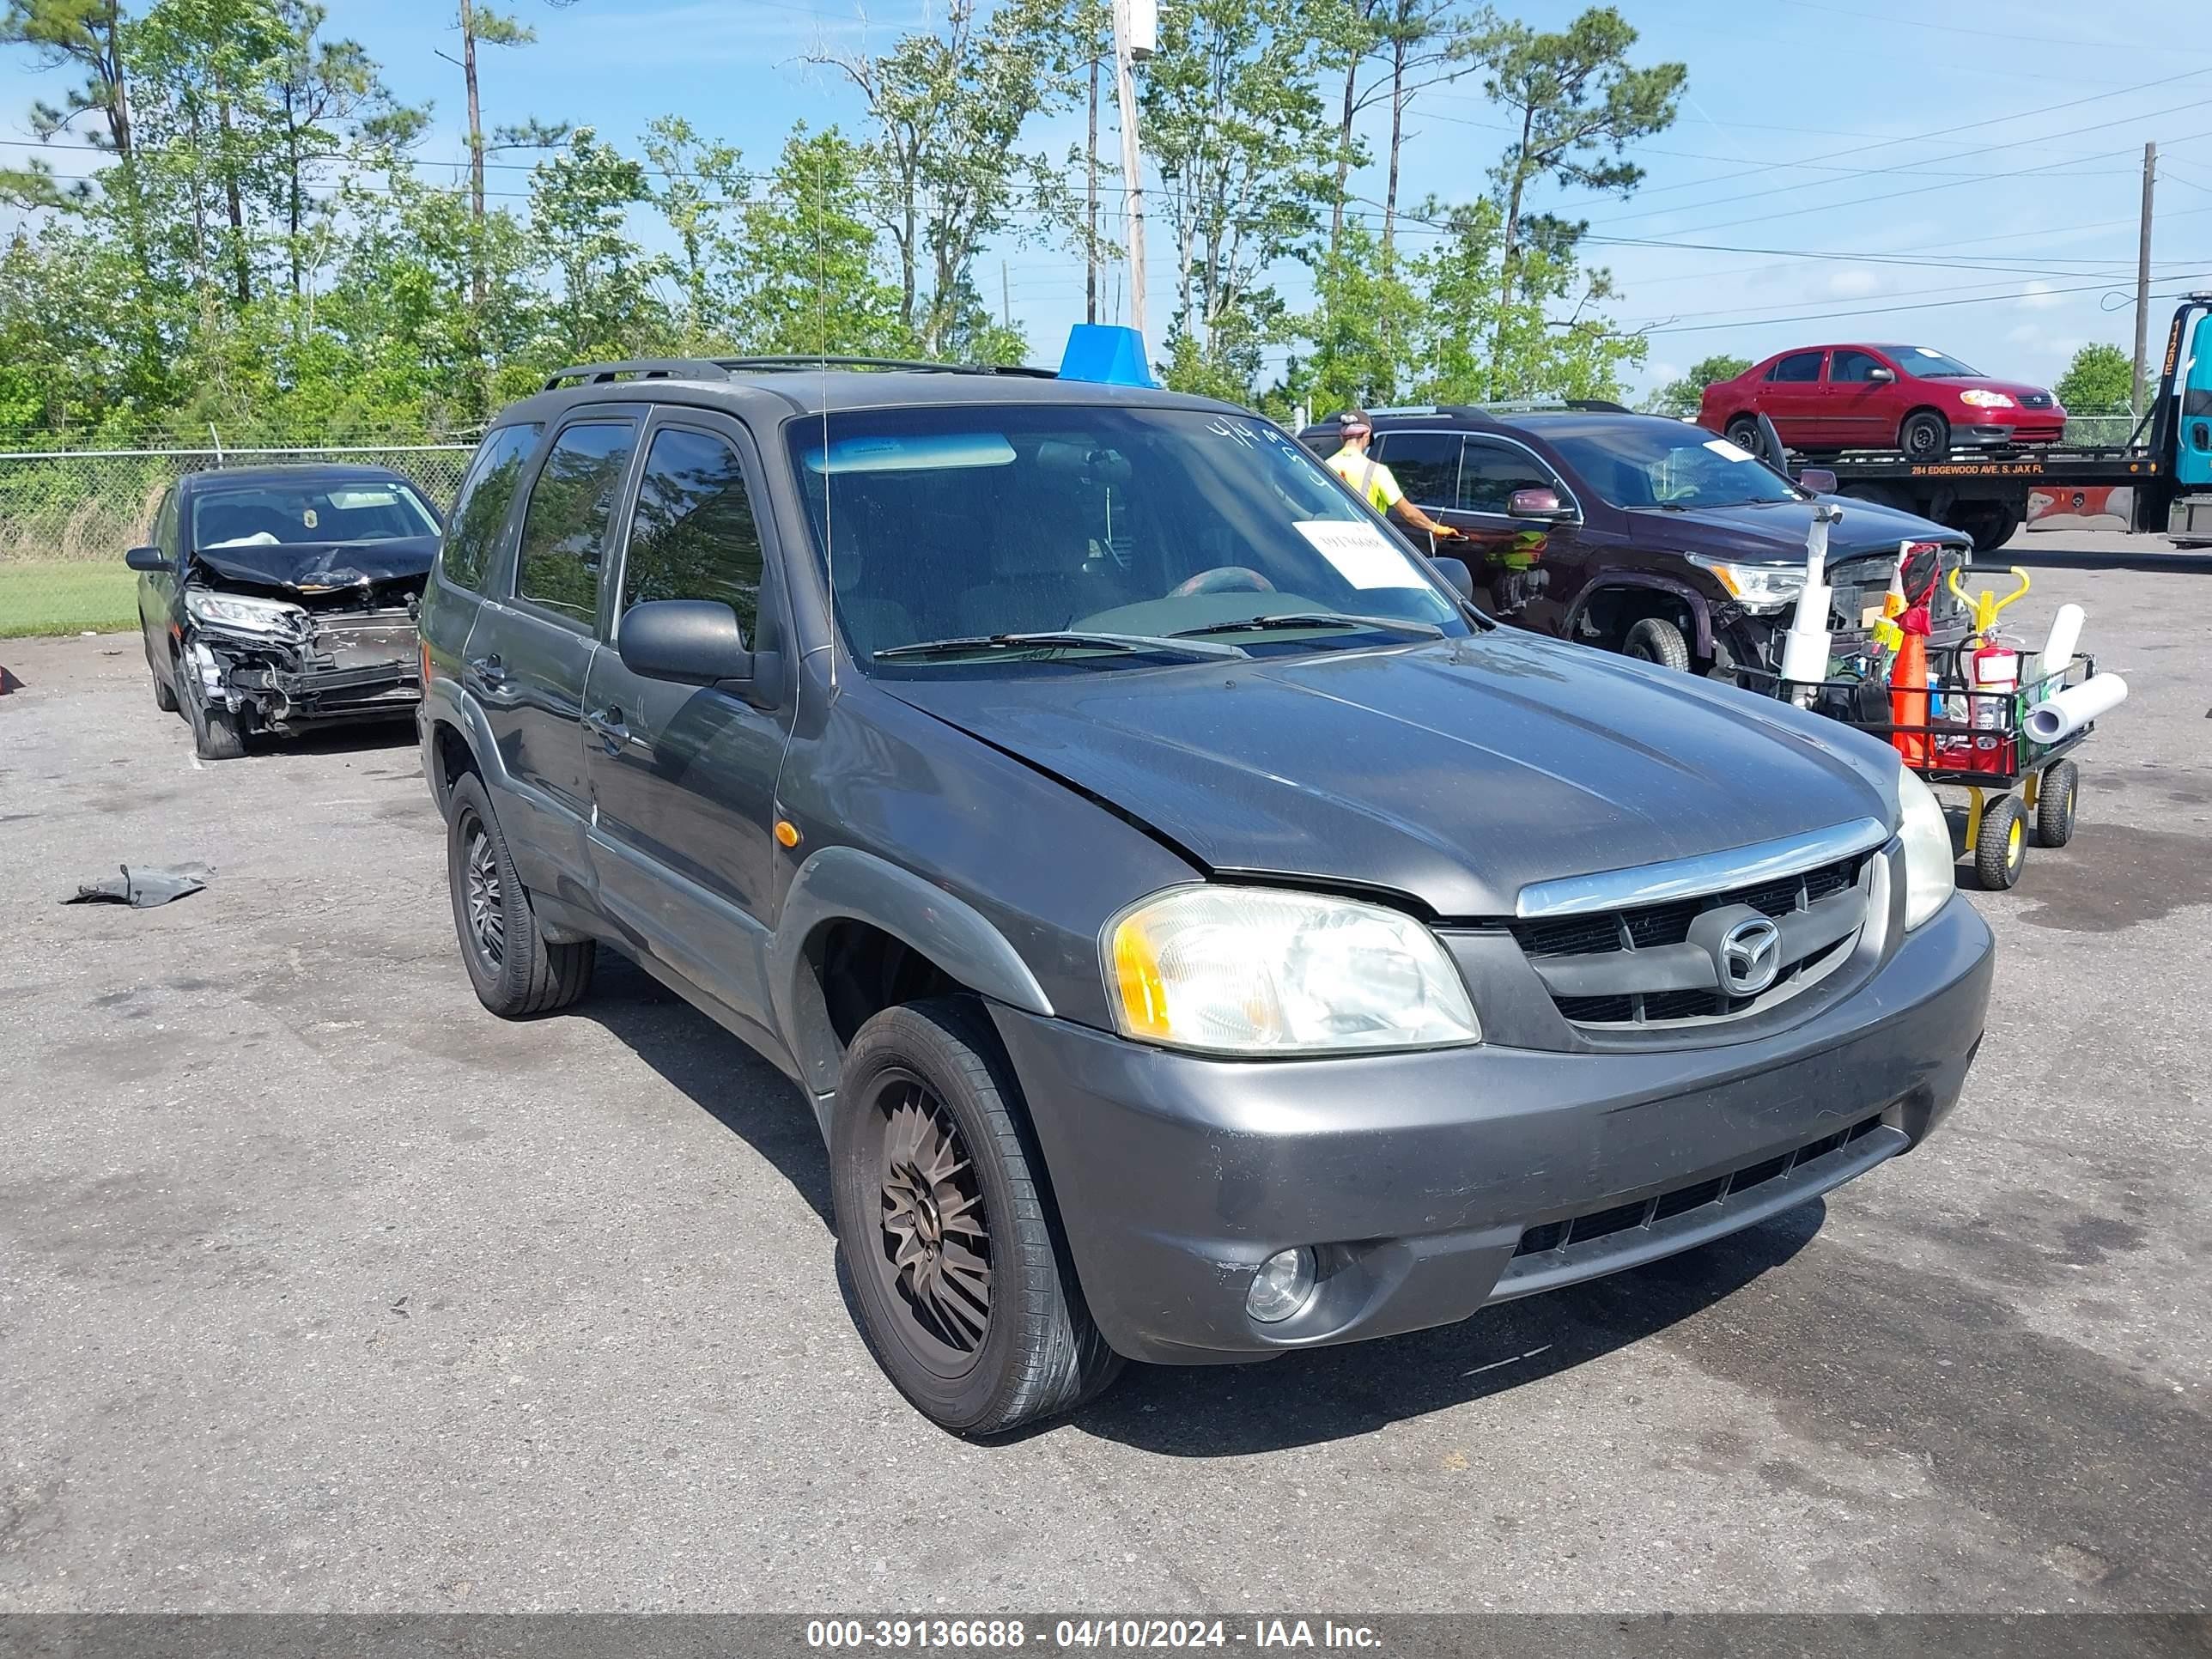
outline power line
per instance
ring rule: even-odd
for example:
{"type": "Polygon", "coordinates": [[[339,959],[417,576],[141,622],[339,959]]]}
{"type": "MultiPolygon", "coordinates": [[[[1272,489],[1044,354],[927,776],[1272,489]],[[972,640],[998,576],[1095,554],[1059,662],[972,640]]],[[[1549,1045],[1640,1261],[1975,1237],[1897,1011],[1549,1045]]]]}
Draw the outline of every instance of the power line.
{"type": "MultiPolygon", "coordinates": [[[[1873,307],[1856,311],[1810,313],[1799,316],[1761,319],[1756,325],[1771,326],[1796,322],[1826,322],[1861,315],[1882,315],[1988,303],[1988,295],[1968,298],[1928,301],[1899,307],[1873,307]]],[[[1661,335],[1717,331],[1746,325],[1741,322],[1688,325],[1684,326],[1662,325],[1633,331],[1648,337],[1661,335]]],[[[2053,294],[2091,292],[2113,286],[2109,283],[2096,283],[2069,289],[2051,289],[2053,294]]],[[[2194,281],[2212,275],[2212,271],[2201,270],[2178,274],[2168,280],[2194,281]]],[[[2191,290],[2179,289],[2152,296],[2160,298],[2177,297],[2191,290]]]]}
{"type": "MultiPolygon", "coordinates": [[[[2092,40],[2078,37],[2048,37],[1930,22],[1894,14],[1866,11],[1815,3],[1815,0],[1779,0],[1781,3],[1800,9],[1962,36],[2004,40],[2008,42],[2141,52],[2140,43],[2092,40]]],[[[2159,51],[2185,55],[2212,55],[2212,50],[2168,46],[2161,42],[2159,51]]]]}

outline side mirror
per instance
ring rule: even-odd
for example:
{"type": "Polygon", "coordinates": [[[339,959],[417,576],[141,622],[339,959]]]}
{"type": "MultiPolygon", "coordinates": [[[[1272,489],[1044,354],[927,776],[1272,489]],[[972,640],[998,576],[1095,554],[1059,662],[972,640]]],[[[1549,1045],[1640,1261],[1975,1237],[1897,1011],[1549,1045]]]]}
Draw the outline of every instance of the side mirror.
{"type": "Polygon", "coordinates": [[[1508,516],[1519,519],[1558,520],[1571,518],[1573,512],[1563,504],[1556,491],[1547,487],[1516,489],[1510,494],[1507,505],[1508,516]]]}
{"type": "Polygon", "coordinates": [[[1893,383],[1896,379],[1895,372],[1884,366],[1875,366],[1869,370],[1866,378],[1869,383],[1877,384],[1893,383]]]}
{"type": "Polygon", "coordinates": [[[1460,558],[1448,556],[1435,556],[1431,560],[1433,567],[1455,594],[1462,599],[1472,602],[1474,596],[1474,580],[1468,566],[1460,558]]]}
{"type": "Polygon", "coordinates": [[[1802,488],[1816,495],[1825,495],[1835,494],[1839,484],[1837,476],[1831,469],[1809,467],[1802,470],[1798,476],[1797,481],[1802,488]]]}
{"type": "Polygon", "coordinates": [[[618,653],[625,667],[641,677],[699,686],[708,686],[728,682],[751,684],[762,665],[757,654],[747,648],[735,613],[726,604],[702,600],[671,600],[641,603],[624,613],[620,622],[618,653]]]}
{"type": "Polygon", "coordinates": [[[161,572],[168,568],[170,562],[159,547],[145,545],[131,548],[125,556],[125,563],[132,571],[149,574],[161,572]]]}

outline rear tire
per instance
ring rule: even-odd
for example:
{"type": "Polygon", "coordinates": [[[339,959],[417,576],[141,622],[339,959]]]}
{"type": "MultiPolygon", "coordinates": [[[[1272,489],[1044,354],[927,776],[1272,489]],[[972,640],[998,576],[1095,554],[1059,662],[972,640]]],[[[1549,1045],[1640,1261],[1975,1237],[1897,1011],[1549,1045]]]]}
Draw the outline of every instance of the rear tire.
{"type": "Polygon", "coordinates": [[[1949,424],[1941,414],[1923,409],[1910,414],[1899,426],[1899,447],[1909,460],[1930,460],[1948,454],[1952,445],[1949,424]]]}
{"type": "Polygon", "coordinates": [[[203,760],[229,760],[242,757],[246,750],[246,733],[240,717],[225,708],[208,705],[199,687],[191,682],[185,659],[179,659],[172,695],[181,706],[191,732],[197,757],[203,760]]]}
{"type": "Polygon", "coordinates": [[[2072,760],[2061,760],[2045,769],[2039,782],[2036,813],[2036,837],[2039,846],[2050,848],[2064,847],[2074,834],[2079,787],[2079,769],[2072,760]]]}
{"type": "Polygon", "coordinates": [[[1122,1367],[1091,1318],[1051,1214],[1018,1083],[986,1016],[970,998],[947,996],[894,1006],[871,1018],[855,1036],[845,1056],[830,1144],[836,1228],[869,1346],[888,1376],[908,1399],[939,1425],[961,1435],[995,1435],[1074,1409],[1107,1388],[1122,1367]]]}
{"type": "Polygon", "coordinates": [[[2007,794],[1986,806],[1973,848],[1977,878],[1984,890],[2007,891],[2017,883],[2024,865],[2026,848],[2026,811],[2018,795],[2007,794]]]}
{"type": "Polygon", "coordinates": [[[1644,617],[1628,629],[1621,647],[1622,654],[1682,672],[1690,672],[1691,656],[1688,645],[1681,631],[1672,622],[1658,617],[1644,617]]]}
{"type": "Polygon", "coordinates": [[[479,777],[468,773],[453,786],[448,825],[449,888],[463,962],[480,1002],[502,1018],[521,1018],[559,1010],[574,1003],[589,990],[597,951],[593,942],[552,943],[543,937],[479,777]]]}
{"type": "Polygon", "coordinates": [[[1725,429],[1725,436],[1728,441],[1756,456],[1760,447],[1759,432],[1755,420],[1749,416],[1738,416],[1729,422],[1725,429]]]}

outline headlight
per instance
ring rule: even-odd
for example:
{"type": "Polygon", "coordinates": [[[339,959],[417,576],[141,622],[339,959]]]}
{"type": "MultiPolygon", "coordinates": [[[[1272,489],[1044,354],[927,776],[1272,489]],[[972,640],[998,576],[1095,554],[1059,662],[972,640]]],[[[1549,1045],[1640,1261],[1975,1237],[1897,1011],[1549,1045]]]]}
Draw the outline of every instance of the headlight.
{"type": "Polygon", "coordinates": [[[1109,927],[1104,940],[1105,973],[1116,1027],[1125,1036],[1180,1048],[1222,1054],[1271,1055],[1406,1049],[1479,1042],[1481,1032],[1462,982],[1440,942],[1425,926],[1394,910],[1367,903],[1261,888],[1206,886],[1179,889],[1142,902],[1109,927]]]}
{"type": "Polygon", "coordinates": [[[199,624],[282,637],[293,637],[304,632],[307,615],[301,607],[289,603],[242,595],[220,593],[196,587],[185,590],[185,607],[190,618],[199,624]]]}
{"type": "Polygon", "coordinates": [[[1985,409],[2006,409],[2014,407],[2014,399],[2008,394],[1984,389],[1967,389],[1960,393],[1961,402],[1970,406],[1985,409]]]}
{"type": "Polygon", "coordinates": [[[1688,554],[1690,562],[1713,573],[1723,588],[1747,611],[1754,612],[1780,609],[1793,601],[1804,586],[1805,573],[1803,567],[1733,563],[1706,556],[1688,554]]]}
{"type": "Polygon", "coordinates": [[[1902,816],[1900,832],[1905,865],[1907,931],[1917,928],[1936,915],[1954,892],[1956,857],[1948,823],[1933,791],[1918,775],[1900,763],[1899,789],[1902,816]]]}

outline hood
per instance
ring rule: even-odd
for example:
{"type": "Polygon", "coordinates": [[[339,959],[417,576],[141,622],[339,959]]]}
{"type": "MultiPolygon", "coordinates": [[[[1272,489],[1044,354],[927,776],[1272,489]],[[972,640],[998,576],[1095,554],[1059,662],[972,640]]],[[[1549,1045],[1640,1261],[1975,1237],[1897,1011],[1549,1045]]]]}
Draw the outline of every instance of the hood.
{"type": "Polygon", "coordinates": [[[244,588],[312,604],[328,596],[382,598],[422,592],[440,542],[434,536],[361,543],[244,543],[195,550],[191,562],[215,586],[244,588]]]}
{"type": "Polygon", "coordinates": [[[1509,916],[1524,884],[1722,850],[1870,817],[1895,823],[1895,755],[1874,740],[1777,702],[1581,647],[1502,629],[1480,636],[1412,647],[1007,679],[879,681],[881,689],[1147,824],[1210,872],[1256,872],[1340,889],[1374,888],[1412,896],[1444,919],[1509,916]]]}
{"type": "MultiPolygon", "coordinates": [[[[1645,508],[1627,510],[1632,544],[1640,548],[1701,554],[1748,561],[1802,562],[1814,502],[1791,501],[1670,510],[1645,508]]],[[[1820,500],[1842,507],[1844,516],[1830,527],[1829,562],[1876,552],[1893,553],[1901,540],[1938,541],[1963,548],[1970,540],[1962,533],[1913,514],[1856,498],[1823,495],[1820,500]]]]}

